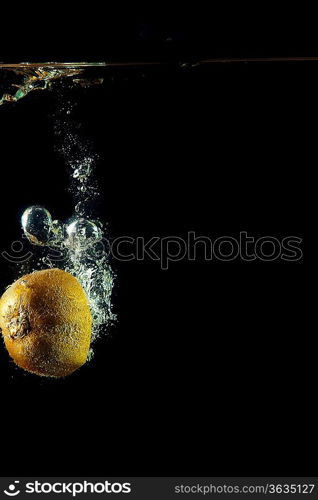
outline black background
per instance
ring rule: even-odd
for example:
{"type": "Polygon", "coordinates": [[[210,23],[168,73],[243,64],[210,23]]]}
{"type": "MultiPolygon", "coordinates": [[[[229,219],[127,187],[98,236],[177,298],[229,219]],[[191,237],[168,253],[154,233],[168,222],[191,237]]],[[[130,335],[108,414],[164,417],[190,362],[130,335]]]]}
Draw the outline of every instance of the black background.
{"type": "MultiPolygon", "coordinates": [[[[213,17],[204,21],[200,17],[165,20],[141,17],[115,25],[103,19],[87,19],[88,32],[83,24],[69,25],[61,16],[59,44],[34,29],[17,48],[7,42],[2,60],[78,59],[127,60],[168,60],[170,64],[147,70],[107,70],[104,86],[76,94],[76,112],[83,120],[85,133],[93,138],[102,158],[96,173],[104,196],[99,209],[104,221],[109,221],[111,236],[185,236],[190,229],[213,238],[245,231],[254,236],[303,236],[305,255],[300,263],[226,263],[197,261],[176,263],[164,272],[156,261],[116,263],[117,281],[114,300],[119,319],[117,326],[96,345],[95,360],[65,380],[49,381],[22,373],[11,363],[3,346],[0,353],[3,475],[135,475],[196,475],[311,474],[310,451],[314,443],[312,421],[314,417],[314,364],[313,329],[309,326],[310,296],[307,288],[312,269],[309,260],[309,229],[312,225],[314,193],[313,173],[316,159],[317,63],[276,63],[224,64],[183,68],[175,62],[193,61],[202,57],[254,55],[314,55],[314,43],[306,44],[293,23],[280,24],[274,13],[264,13],[273,25],[240,18],[213,17]]],[[[66,219],[72,212],[66,170],[55,150],[51,116],[55,105],[54,93],[34,93],[17,103],[0,107],[1,147],[1,250],[7,250],[20,233],[19,218],[23,209],[32,204],[43,204],[57,217],[66,219]]],[[[14,280],[14,267],[1,260],[1,290],[14,280]]]]}

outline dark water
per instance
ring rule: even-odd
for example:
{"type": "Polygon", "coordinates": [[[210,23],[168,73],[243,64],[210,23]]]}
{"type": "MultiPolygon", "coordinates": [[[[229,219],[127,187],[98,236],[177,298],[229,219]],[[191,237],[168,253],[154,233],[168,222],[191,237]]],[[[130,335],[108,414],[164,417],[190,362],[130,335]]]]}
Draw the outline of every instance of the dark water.
{"type": "MultiPolygon", "coordinates": [[[[8,472],[14,462],[15,474],[66,474],[119,474],[205,475],[230,470],[236,475],[242,449],[248,450],[245,470],[257,472],[264,455],[270,471],[293,470],[291,435],[305,406],[309,421],[313,414],[315,370],[312,327],[308,322],[311,297],[305,280],[312,274],[309,245],[314,226],[314,173],[316,157],[317,63],[206,65],[192,67],[114,68],[103,72],[104,83],[90,88],[71,88],[58,81],[54,91],[31,93],[16,103],[6,103],[0,109],[2,180],[2,250],[9,250],[12,242],[21,237],[17,222],[27,206],[42,204],[63,221],[72,215],[73,197],[66,188],[69,179],[64,160],[55,148],[54,113],[61,98],[77,102],[72,115],[81,122],[79,134],[92,139],[103,160],[96,164],[96,178],[103,194],[95,207],[113,238],[124,235],[135,237],[170,236],[185,237],[190,230],[213,238],[247,231],[253,235],[302,236],[305,242],[306,256],[300,263],[232,262],[205,262],[201,253],[195,262],[184,260],[163,271],[155,260],[111,262],[119,280],[112,299],[120,322],[99,344],[94,360],[73,376],[61,381],[45,381],[19,372],[1,348],[0,372],[6,420],[12,436],[12,447],[5,460],[8,472]],[[18,439],[23,434],[29,457],[21,459],[18,439]],[[211,458],[203,458],[202,442],[211,458]],[[284,458],[272,451],[284,448],[284,458]]],[[[16,266],[0,260],[2,290],[12,281],[16,266]]],[[[302,442],[308,440],[307,426],[301,424],[302,442]]]]}

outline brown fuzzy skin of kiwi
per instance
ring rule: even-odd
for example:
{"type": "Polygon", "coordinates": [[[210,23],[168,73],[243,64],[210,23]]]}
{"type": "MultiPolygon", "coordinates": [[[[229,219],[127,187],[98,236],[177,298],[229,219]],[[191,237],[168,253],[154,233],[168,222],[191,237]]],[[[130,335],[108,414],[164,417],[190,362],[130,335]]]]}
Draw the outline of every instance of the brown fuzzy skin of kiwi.
{"type": "Polygon", "coordinates": [[[82,287],[76,278],[70,274],[59,269],[47,269],[24,276],[12,284],[5,292],[0,300],[0,326],[6,347],[10,355],[18,366],[35,374],[48,377],[63,377],[72,373],[86,362],[91,342],[92,318],[87,297],[82,287]]]}

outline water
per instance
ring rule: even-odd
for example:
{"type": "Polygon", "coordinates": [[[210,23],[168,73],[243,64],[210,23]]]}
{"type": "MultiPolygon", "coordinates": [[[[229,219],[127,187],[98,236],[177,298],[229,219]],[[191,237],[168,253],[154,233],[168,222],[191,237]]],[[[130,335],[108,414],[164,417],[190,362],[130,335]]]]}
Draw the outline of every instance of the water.
{"type": "MultiPolygon", "coordinates": [[[[20,264],[20,275],[49,267],[58,267],[74,275],[81,283],[87,295],[90,304],[93,320],[93,341],[100,336],[115,319],[111,300],[114,281],[114,275],[108,260],[108,239],[103,222],[91,217],[98,199],[101,194],[94,173],[99,157],[91,141],[78,134],[79,124],[71,117],[74,103],[64,97],[60,87],[57,108],[52,118],[52,124],[56,138],[56,148],[63,158],[69,175],[69,187],[73,200],[73,213],[68,220],[62,221],[55,219],[45,207],[36,205],[27,208],[22,215],[21,222],[24,234],[33,247],[34,259],[29,263],[20,264]]],[[[34,90],[54,90],[53,82],[68,78],[68,89],[77,86],[86,87],[102,83],[102,78],[84,72],[86,68],[101,66],[105,63],[74,63],[70,64],[46,63],[34,65],[25,64],[19,65],[6,65],[6,69],[13,72],[20,82],[12,84],[19,89],[14,92],[6,92],[0,99],[0,104],[16,102],[34,90]]]]}

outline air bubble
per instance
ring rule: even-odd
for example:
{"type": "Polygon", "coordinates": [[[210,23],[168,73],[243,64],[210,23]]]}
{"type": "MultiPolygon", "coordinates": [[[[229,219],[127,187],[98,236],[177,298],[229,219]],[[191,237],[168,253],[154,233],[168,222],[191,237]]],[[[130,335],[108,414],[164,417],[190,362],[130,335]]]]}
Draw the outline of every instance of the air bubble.
{"type": "Polygon", "coordinates": [[[50,213],[45,208],[38,206],[33,206],[26,209],[22,216],[21,220],[23,229],[25,234],[31,243],[38,245],[47,245],[50,239],[50,230],[52,223],[52,219],[50,213]]]}
{"type": "Polygon", "coordinates": [[[80,218],[73,221],[66,227],[67,239],[65,243],[68,247],[75,249],[81,249],[86,248],[91,245],[95,243],[101,239],[101,230],[93,222],[83,218],[80,218]]]}

